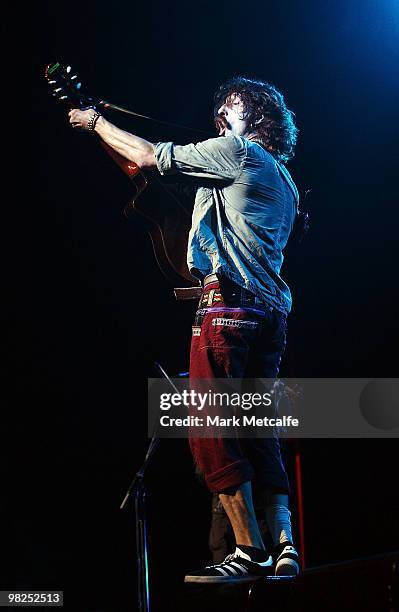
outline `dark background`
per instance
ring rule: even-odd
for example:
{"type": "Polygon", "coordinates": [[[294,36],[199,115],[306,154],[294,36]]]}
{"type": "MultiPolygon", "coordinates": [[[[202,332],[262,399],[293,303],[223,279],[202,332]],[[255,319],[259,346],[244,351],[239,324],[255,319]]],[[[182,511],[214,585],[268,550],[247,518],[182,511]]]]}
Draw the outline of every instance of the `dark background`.
{"type": "MultiPolygon", "coordinates": [[[[399,8],[394,0],[367,0],[238,2],[234,0],[216,3],[42,3],[32,19],[33,146],[29,163],[33,170],[33,195],[22,204],[18,236],[22,264],[17,273],[18,304],[9,351],[17,366],[16,388],[26,411],[20,429],[24,502],[17,507],[17,530],[21,536],[16,587],[63,590],[72,610],[135,611],[134,512],[119,512],[119,504],[147,449],[145,388],[156,358],[172,376],[187,370],[193,303],[175,303],[171,287],[156,267],[150,240],[138,218],[126,219],[121,213],[132,191],[128,181],[90,136],[75,134],[69,126],[65,109],[52,100],[42,75],[44,66],[53,60],[71,64],[79,74],[85,90],[143,114],[211,131],[212,95],[219,83],[231,75],[244,74],[272,82],[284,92],[288,106],[295,111],[300,132],[296,156],[288,165],[301,193],[313,190],[302,206],[311,212],[311,230],[303,245],[288,247],[283,273],[293,292],[294,306],[289,322],[288,346],[281,373],[285,376],[389,377],[397,375],[398,317],[397,259],[398,191],[397,187],[399,86],[397,81],[399,8]]],[[[396,440],[310,440],[301,442],[305,507],[306,563],[310,566],[399,549],[399,505],[395,475],[396,440]]],[[[163,441],[150,475],[151,549],[156,596],[171,608],[183,571],[208,558],[209,497],[195,479],[186,442],[163,441]]],[[[192,132],[107,113],[116,124],[153,141],[172,140],[183,143],[198,139],[192,132]]]]}

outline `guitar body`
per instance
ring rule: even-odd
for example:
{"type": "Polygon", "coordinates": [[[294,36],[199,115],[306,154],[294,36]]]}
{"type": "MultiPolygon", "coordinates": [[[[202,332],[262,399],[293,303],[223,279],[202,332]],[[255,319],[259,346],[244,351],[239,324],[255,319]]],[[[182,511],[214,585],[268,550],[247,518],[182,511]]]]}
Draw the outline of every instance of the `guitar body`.
{"type": "Polygon", "coordinates": [[[151,239],[156,260],[163,274],[173,285],[180,284],[188,287],[198,285],[199,281],[190,274],[186,262],[188,239],[191,223],[191,215],[194,193],[191,197],[180,192],[176,185],[165,185],[165,189],[156,188],[150,178],[148,191],[139,199],[134,199],[125,210],[126,214],[134,213],[140,216],[146,227],[151,239]]]}
{"type": "MultiPolygon", "coordinates": [[[[101,145],[110,156],[129,178],[133,189],[133,199],[125,209],[125,214],[132,213],[138,215],[144,223],[151,239],[156,260],[161,271],[164,275],[173,285],[182,284],[187,287],[198,286],[199,281],[190,275],[186,261],[188,238],[191,225],[191,212],[195,191],[192,186],[184,187],[178,184],[171,184],[168,180],[150,173],[145,173],[134,163],[121,156],[103,141],[99,141],[101,145]]],[[[65,67],[58,63],[47,65],[45,72],[45,78],[53,89],[53,95],[60,101],[72,108],[107,106],[102,100],[95,100],[82,94],[81,87],[76,75],[72,76],[70,65],[65,67]]]]}
{"type": "Polygon", "coordinates": [[[174,285],[184,282],[185,286],[193,286],[198,285],[198,280],[192,277],[187,267],[186,258],[189,232],[191,225],[191,211],[195,193],[194,187],[172,183],[162,177],[156,177],[144,172],[134,163],[127,160],[121,156],[105,143],[101,142],[102,146],[129,178],[134,191],[133,198],[125,209],[126,217],[133,213],[140,216],[151,239],[156,260],[159,267],[164,276],[174,285]]]}

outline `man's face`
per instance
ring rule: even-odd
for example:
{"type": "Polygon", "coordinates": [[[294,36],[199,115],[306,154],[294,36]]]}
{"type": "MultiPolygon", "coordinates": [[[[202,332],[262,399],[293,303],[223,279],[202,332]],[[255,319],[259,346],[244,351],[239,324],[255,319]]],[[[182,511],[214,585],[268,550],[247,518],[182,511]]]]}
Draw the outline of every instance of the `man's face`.
{"type": "Polygon", "coordinates": [[[248,124],[245,118],[245,113],[244,104],[239,94],[233,93],[225,99],[225,103],[218,109],[218,117],[221,121],[218,121],[219,133],[220,136],[230,134],[241,136],[247,132],[248,124]]]}

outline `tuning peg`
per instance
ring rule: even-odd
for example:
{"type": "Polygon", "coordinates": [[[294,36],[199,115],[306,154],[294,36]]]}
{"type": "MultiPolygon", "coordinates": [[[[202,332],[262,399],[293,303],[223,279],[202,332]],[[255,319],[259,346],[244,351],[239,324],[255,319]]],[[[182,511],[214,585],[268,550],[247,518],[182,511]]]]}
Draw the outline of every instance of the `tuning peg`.
{"type": "Polygon", "coordinates": [[[56,84],[58,82],[55,80],[49,80],[48,83],[52,85],[52,84],[56,84]]]}
{"type": "Polygon", "coordinates": [[[79,89],[81,88],[81,82],[80,82],[76,84],[76,88],[79,89]]]}
{"type": "Polygon", "coordinates": [[[61,87],[58,88],[53,91],[56,93],[57,93],[63,90],[63,88],[61,87]]]}
{"type": "Polygon", "coordinates": [[[68,74],[71,70],[71,66],[67,66],[66,71],[68,74]]]}
{"type": "Polygon", "coordinates": [[[59,98],[60,100],[64,100],[68,99],[68,96],[66,95],[64,95],[59,98]]]}
{"type": "Polygon", "coordinates": [[[71,77],[70,80],[73,80],[77,78],[77,75],[75,75],[71,77]]]}

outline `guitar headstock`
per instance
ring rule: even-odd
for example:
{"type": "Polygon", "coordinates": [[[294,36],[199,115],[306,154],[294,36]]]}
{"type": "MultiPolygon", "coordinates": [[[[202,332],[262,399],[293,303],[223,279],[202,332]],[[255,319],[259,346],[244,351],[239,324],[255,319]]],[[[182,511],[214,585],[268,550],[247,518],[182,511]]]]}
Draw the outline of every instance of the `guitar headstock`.
{"type": "Polygon", "coordinates": [[[85,95],[81,89],[81,83],[77,75],[72,71],[71,66],[65,66],[57,62],[47,65],[45,71],[45,77],[52,90],[52,95],[60,102],[64,103],[73,108],[95,107],[101,104],[101,100],[96,100],[85,95]]]}

